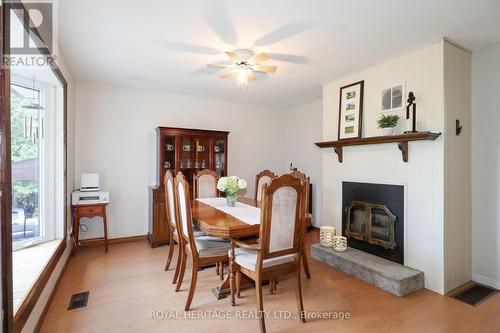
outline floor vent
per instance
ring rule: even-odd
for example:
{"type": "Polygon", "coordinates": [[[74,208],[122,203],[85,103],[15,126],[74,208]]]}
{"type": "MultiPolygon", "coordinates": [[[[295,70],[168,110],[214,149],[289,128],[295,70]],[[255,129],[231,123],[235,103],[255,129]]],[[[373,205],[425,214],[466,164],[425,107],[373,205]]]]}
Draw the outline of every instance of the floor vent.
{"type": "Polygon", "coordinates": [[[498,290],[478,284],[474,284],[466,289],[452,296],[452,297],[457,299],[463,302],[474,306],[478,305],[497,292],[498,290]]]}
{"type": "Polygon", "coordinates": [[[86,291],[81,293],[75,294],[72,295],[70,301],[68,308],[68,310],[72,310],[85,307],[87,306],[88,299],[89,295],[89,291],[86,291]]]}

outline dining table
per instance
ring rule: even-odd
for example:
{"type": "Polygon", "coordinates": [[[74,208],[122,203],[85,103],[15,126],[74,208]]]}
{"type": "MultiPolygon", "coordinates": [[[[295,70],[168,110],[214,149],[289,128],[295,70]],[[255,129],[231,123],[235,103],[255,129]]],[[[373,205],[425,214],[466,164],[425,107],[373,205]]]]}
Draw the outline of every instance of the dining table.
{"type": "MultiPolygon", "coordinates": [[[[226,239],[243,239],[249,243],[255,242],[259,235],[260,219],[260,201],[243,197],[238,199],[235,207],[228,207],[224,198],[206,198],[193,200],[192,207],[192,216],[194,224],[196,225],[209,236],[220,237],[226,239]]],[[[229,273],[220,286],[211,289],[217,299],[221,299],[226,297],[230,294],[230,290],[229,273]]],[[[248,281],[242,275],[242,290],[248,281]]]]}

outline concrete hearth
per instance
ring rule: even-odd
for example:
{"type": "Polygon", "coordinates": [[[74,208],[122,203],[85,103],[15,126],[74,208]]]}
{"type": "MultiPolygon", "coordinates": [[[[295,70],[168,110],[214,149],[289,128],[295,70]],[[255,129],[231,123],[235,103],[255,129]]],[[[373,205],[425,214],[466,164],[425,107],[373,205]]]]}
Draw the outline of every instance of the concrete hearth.
{"type": "Polygon", "coordinates": [[[324,247],[319,244],[312,245],[311,254],[313,258],[329,265],[389,292],[397,296],[401,297],[424,288],[424,273],[419,271],[359,250],[351,248],[349,248],[344,252],[338,252],[328,247],[324,247]]]}

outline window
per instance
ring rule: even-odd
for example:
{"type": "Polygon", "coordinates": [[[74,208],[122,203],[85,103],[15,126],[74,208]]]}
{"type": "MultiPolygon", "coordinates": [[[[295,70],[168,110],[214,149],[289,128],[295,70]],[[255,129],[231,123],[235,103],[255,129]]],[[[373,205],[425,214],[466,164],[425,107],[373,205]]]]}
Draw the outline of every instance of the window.
{"type": "MultiPolygon", "coordinates": [[[[67,211],[66,190],[66,143],[65,139],[66,121],[67,83],[62,73],[52,61],[42,66],[19,66],[3,67],[0,79],[4,88],[0,90],[0,179],[3,188],[13,188],[10,192],[1,194],[2,208],[12,205],[11,209],[0,209],[0,223],[2,235],[2,308],[4,312],[4,331],[21,331],[67,247],[66,234],[66,215],[67,211]],[[33,77],[37,78],[33,84],[33,77]]],[[[13,45],[23,45],[24,37],[29,36],[30,45],[38,45],[38,57],[44,49],[37,28],[30,25],[32,21],[25,19],[28,11],[22,2],[16,2],[4,7],[4,18],[10,15],[10,19],[0,25],[1,34],[6,48],[0,48],[0,56],[4,56],[3,51],[13,45]],[[35,44],[32,36],[37,36],[35,44]]]]}
{"type": "Polygon", "coordinates": [[[55,116],[54,93],[55,87],[38,82],[34,78],[31,82],[25,78],[13,76],[11,87],[11,148],[12,170],[12,233],[13,249],[17,250],[32,245],[56,239],[56,221],[60,220],[54,215],[55,197],[54,187],[55,183],[55,155],[54,124],[55,116]]]}

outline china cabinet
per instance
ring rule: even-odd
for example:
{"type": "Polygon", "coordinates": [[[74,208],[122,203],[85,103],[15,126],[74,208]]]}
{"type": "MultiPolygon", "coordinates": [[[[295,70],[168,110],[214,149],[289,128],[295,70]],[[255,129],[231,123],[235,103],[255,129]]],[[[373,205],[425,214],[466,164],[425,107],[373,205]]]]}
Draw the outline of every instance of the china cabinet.
{"type": "Polygon", "coordinates": [[[193,178],[197,171],[208,169],[216,171],[219,177],[227,175],[227,162],[228,132],[207,130],[166,127],[157,127],[156,132],[156,185],[149,188],[149,224],[148,239],[153,247],[168,243],[169,239],[168,225],[166,221],[164,186],[163,178],[166,171],[170,170],[175,174],[179,171],[183,172],[190,185],[192,194],[193,178]]]}

